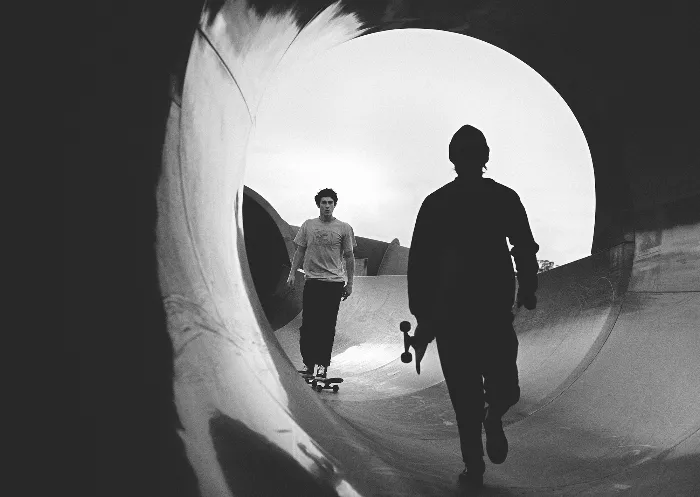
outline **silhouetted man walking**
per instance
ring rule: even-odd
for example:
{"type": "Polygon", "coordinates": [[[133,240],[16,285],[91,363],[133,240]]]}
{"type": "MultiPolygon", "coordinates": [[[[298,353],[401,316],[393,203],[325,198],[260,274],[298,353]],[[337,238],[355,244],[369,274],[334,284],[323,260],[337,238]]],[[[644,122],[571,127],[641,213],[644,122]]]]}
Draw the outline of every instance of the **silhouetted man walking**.
{"type": "Polygon", "coordinates": [[[333,213],[338,201],[337,193],[330,189],[322,189],[315,197],[316,204],[319,209],[319,216],[305,221],[300,228],[294,240],[297,247],[287,281],[289,287],[293,286],[296,272],[302,264],[305,275],[302,322],[300,330],[300,350],[304,364],[303,374],[313,374],[320,378],[326,378],[335,335],[335,328],[341,299],[345,299],[352,293],[354,273],[354,248],[356,244],[352,227],[348,224],[333,217],[333,213]]]}
{"type": "Polygon", "coordinates": [[[481,436],[483,423],[486,434],[486,450],[490,460],[497,465],[505,461],[509,447],[500,421],[506,411],[520,399],[520,391],[516,361],[518,342],[512,323],[514,318],[512,311],[515,288],[515,278],[511,257],[515,260],[518,283],[517,305],[535,309],[538,265],[536,255],[539,247],[533,238],[524,207],[515,191],[482,176],[489,157],[489,148],[482,132],[468,124],[456,131],[449,145],[449,156],[459,177],[426,197],[418,213],[409,254],[408,277],[409,306],[418,323],[413,343],[416,353],[416,368],[420,374],[420,362],[429,343],[435,338],[447,386],[456,415],[465,467],[459,478],[461,482],[481,487],[485,468],[481,436]],[[514,247],[510,251],[506,239],[514,247]]]}

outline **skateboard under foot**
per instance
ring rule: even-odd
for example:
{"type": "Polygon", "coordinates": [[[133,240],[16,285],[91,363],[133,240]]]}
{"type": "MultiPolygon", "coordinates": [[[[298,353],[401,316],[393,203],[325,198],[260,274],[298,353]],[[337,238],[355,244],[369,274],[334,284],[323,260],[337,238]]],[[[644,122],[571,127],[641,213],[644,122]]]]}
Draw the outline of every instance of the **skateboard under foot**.
{"type": "Polygon", "coordinates": [[[343,378],[336,377],[330,378],[319,378],[313,375],[302,375],[307,384],[310,384],[312,388],[319,392],[325,389],[330,389],[334,392],[338,392],[339,388],[338,384],[344,382],[343,378]]]}
{"type": "Polygon", "coordinates": [[[338,392],[339,388],[338,384],[344,382],[343,378],[335,377],[333,378],[314,378],[311,382],[312,388],[319,392],[325,389],[331,389],[334,393],[338,392]]]}

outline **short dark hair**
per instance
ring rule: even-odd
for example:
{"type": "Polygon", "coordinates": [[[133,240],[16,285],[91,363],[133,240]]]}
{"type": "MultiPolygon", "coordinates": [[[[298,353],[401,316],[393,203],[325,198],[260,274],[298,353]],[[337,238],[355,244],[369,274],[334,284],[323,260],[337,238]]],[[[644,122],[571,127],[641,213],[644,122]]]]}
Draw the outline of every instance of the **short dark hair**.
{"type": "Polygon", "coordinates": [[[314,198],[316,205],[320,207],[320,202],[323,197],[331,197],[337,206],[338,200],[337,193],[332,189],[328,188],[324,188],[318,192],[314,198]]]}

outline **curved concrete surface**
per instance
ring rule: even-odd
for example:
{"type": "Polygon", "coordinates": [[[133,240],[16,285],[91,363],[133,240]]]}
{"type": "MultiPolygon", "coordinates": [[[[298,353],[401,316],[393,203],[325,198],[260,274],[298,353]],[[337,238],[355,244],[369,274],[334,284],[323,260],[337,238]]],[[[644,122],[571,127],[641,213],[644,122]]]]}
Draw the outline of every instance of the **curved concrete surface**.
{"type": "Polygon", "coordinates": [[[377,273],[378,276],[389,275],[397,275],[406,274],[407,270],[409,249],[406,247],[402,247],[398,239],[394,239],[387,248],[383,256],[379,267],[377,273]]]}
{"type": "Polygon", "coordinates": [[[298,278],[294,289],[290,291],[285,285],[295,248],[293,240],[297,230],[286,223],[266,200],[249,187],[245,187],[243,193],[243,227],[245,234],[244,239],[249,268],[254,277],[255,291],[260,301],[266,318],[274,329],[286,324],[300,312],[302,305],[303,277],[298,278]]]}
{"type": "Polygon", "coordinates": [[[454,418],[433,356],[420,377],[390,356],[401,352],[397,323],[406,317],[401,276],[363,279],[344,309],[333,366],[348,372],[341,394],[317,394],[301,381],[285,349],[293,353],[293,324],[275,336],[256,294],[244,247],[242,209],[246,145],[265,86],[275,72],[372,29],[428,27],[466,33],[504,48],[531,65],[557,88],[576,114],[590,143],[596,175],[597,209],[593,256],[543,274],[539,311],[517,315],[524,400],[510,413],[507,430],[512,450],[505,465],[488,465],[484,495],[691,495],[700,494],[700,334],[700,177],[693,105],[697,83],[685,69],[694,57],[683,28],[689,27],[685,3],[648,13],[635,2],[606,3],[605,16],[585,2],[544,1],[514,5],[494,0],[459,6],[453,2],[300,2],[250,2],[231,0],[206,5],[197,24],[194,11],[168,5],[162,12],[179,12],[171,23],[163,23],[162,13],[141,12],[145,21],[129,33],[132,50],[118,61],[162,81],[164,68],[175,73],[161,162],[153,154],[163,143],[160,85],[136,85],[123,70],[106,71],[108,88],[134,90],[103,92],[105,101],[115,100],[112,131],[126,133],[130,139],[114,143],[115,157],[105,157],[110,180],[96,184],[91,153],[105,155],[101,134],[76,155],[85,160],[65,185],[79,185],[67,199],[66,267],[73,268],[65,302],[83,359],[81,421],[91,431],[97,495],[449,495],[455,493],[455,476],[461,468],[454,418]],[[150,49],[158,25],[167,36],[150,49]],[[169,344],[162,330],[166,308],[169,344]],[[152,262],[157,262],[159,297],[152,262]],[[155,202],[151,187],[159,179],[155,202]],[[152,233],[157,221],[156,253],[152,233]]]}
{"type": "MultiPolygon", "coordinates": [[[[336,397],[343,400],[362,401],[372,401],[414,393],[443,381],[436,350],[430,349],[424,359],[425,372],[418,377],[406,374],[407,366],[401,362],[399,356],[403,348],[403,336],[398,330],[398,323],[407,319],[415,327],[415,321],[408,311],[408,305],[405,276],[356,277],[353,295],[341,304],[338,316],[337,329],[330,372],[347,380],[336,397]]],[[[301,314],[274,334],[294,364],[302,365],[298,348],[301,314]]]]}
{"type": "MultiPolygon", "coordinates": [[[[668,487],[668,478],[656,488],[657,474],[675,470],[670,460],[680,446],[686,451],[673,492],[690,496],[700,483],[697,475],[689,471],[693,450],[697,461],[700,395],[697,323],[700,305],[698,294],[650,295],[627,291],[632,263],[631,246],[620,246],[541,275],[540,307],[534,312],[518,312],[516,326],[520,342],[519,366],[523,399],[506,416],[512,450],[506,465],[488,468],[486,495],[523,495],[614,494],[626,489],[635,495],[668,487]]],[[[446,467],[458,472],[458,449],[454,417],[434,349],[430,348],[420,377],[399,361],[396,351],[402,350],[398,323],[408,314],[404,276],[359,278],[354,295],[341,305],[331,372],[346,379],[339,393],[324,396],[330,406],[359,430],[396,454],[413,453],[394,462],[420,486],[419,495],[444,495],[450,488],[446,467]]],[[[298,318],[276,333],[279,341],[292,360],[298,362],[298,318]]]]}

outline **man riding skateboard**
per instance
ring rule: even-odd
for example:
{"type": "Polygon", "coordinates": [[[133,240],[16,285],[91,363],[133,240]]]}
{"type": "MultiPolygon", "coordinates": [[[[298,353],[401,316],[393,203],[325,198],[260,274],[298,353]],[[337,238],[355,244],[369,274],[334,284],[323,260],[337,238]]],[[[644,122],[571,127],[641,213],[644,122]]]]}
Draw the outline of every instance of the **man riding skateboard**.
{"type": "Polygon", "coordinates": [[[514,318],[512,309],[515,292],[515,277],[511,257],[515,260],[518,284],[517,306],[535,309],[538,265],[536,255],[539,247],[533,238],[525,210],[516,192],[490,179],[482,178],[490,151],[482,131],[466,124],[456,132],[449,145],[449,156],[458,177],[431,194],[424,200],[417,217],[410,249],[407,275],[409,306],[418,323],[412,343],[416,352],[416,369],[420,374],[420,362],[429,343],[435,338],[445,379],[456,416],[465,470],[459,475],[460,482],[480,487],[485,469],[481,436],[483,423],[486,434],[486,450],[490,460],[497,465],[505,461],[509,447],[500,421],[506,411],[520,399],[520,391],[516,361],[518,342],[512,323],[514,318]],[[510,251],[506,239],[513,246],[510,251]]]}
{"type": "Polygon", "coordinates": [[[352,227],[348,224],[332,216],[338,201],[337,193],[331,189],[323,189],[317,193],[314,199],[319,211],[319,216],[305,221],[300,228],[294,240],[296,248],[287,282],[288,287],[293,288],[296,272],[302,264],[305,275],[302,322],[300,329],[300,350],[305,369],[299,371],[304,375],[314,375],[320,379],[326,378],[335,335],[335,329],[340,302],[352,294],[354,271],[354,248],[356,244],[352,227]]]}

